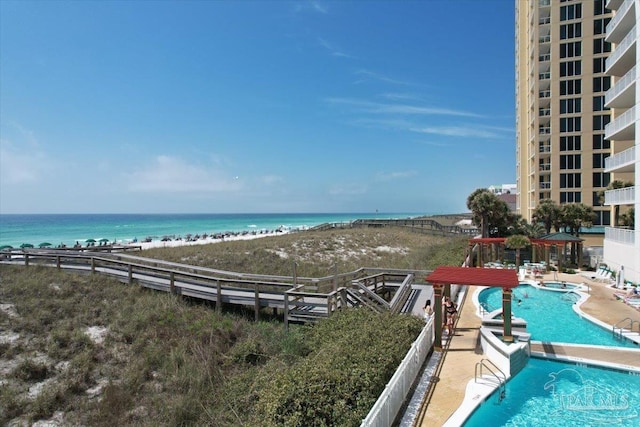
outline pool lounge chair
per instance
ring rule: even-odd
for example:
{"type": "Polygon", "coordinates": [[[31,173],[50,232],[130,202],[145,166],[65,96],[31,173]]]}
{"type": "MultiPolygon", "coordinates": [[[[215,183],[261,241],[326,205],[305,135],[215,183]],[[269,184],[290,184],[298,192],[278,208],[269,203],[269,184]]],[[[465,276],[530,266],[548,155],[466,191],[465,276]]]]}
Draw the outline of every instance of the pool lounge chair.
{"type": "Polygon", "coordinates": [[[598,278],[604,277],[604,276],[609,270],[605,267],[600,267],[595,271],[587,271],[579,273],[583,276],[588,278],[592,280],[596,280],[598,278]]]}
{"type": "Polygon", "coordinates": [[[594,281],[608,283],[614,282],[613,276],[613,272],[609,270],[607,270],[599,277],[597,277],[593,279],[594,281]]]}

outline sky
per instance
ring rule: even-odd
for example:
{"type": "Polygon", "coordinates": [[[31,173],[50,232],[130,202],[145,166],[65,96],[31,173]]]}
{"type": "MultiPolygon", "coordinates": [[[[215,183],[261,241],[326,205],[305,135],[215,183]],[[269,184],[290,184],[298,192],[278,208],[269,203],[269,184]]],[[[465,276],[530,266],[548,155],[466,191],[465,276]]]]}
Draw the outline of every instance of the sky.
{"type": "Polygon", "coordinates": [[[515,182],[515,5],[513,0],[331,1],[168,1],[21,1],[0,0],[0,213],[347,213],[392,212],[432,214],[466,212],[466,198],[474,189],[515,182]]]}

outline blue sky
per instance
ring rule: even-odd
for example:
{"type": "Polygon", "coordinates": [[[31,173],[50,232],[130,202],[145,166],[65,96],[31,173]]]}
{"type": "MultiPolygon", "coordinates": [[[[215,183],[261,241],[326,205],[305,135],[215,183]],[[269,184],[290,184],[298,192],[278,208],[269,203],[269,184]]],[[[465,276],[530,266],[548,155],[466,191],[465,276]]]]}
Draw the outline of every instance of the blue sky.
{"type": "Polygon", "coordinates": [[[515,182],[514,0],[332,1],[0,1],[0,6],[0,213],[150,213],[365,212],[442,213],[466,211],[466,197],[478,187],[515,182]]]}

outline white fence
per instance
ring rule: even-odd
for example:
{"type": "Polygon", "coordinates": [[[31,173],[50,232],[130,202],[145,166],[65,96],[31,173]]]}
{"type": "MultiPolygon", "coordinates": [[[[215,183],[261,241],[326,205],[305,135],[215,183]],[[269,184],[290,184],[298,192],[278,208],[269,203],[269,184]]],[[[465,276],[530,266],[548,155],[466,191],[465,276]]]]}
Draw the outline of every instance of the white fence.
{"type": "Polygon", "coordinates": [[[404,403],[424,363],[434,344],[433,319],[430,319],[418,337],[414,342],[396,371],[365,419],[361,422],[361,427],[387,427],[392,425],[404,403]]]}

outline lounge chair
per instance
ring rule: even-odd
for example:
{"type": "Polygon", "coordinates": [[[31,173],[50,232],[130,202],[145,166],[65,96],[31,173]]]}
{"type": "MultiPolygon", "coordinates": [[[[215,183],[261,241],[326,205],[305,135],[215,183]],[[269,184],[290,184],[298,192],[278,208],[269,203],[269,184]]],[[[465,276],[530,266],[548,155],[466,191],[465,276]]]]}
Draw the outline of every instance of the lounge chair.
{"type": "Polygon", "coordinates": [[[605,267],[600,266],[596,271],[587,271],[579,273],[583,276],[588,278],[592,280],[595,280],[604,276],[604,274],[609,270],[605,267]]]}

